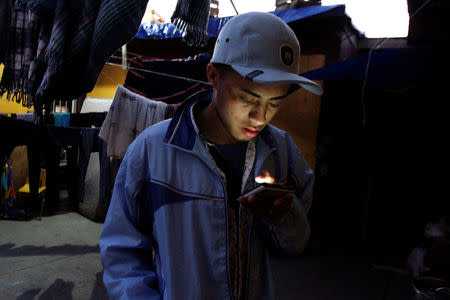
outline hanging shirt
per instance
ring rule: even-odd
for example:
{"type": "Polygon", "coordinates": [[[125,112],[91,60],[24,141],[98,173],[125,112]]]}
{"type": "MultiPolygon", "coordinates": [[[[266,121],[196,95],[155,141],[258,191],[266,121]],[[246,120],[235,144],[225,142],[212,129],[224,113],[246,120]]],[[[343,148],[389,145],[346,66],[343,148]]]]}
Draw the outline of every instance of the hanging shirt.
{"type": "Polygon", "coordinates": [[[107,148],[107,156],[122,159],[128,147],[133,141],[144,129],[165,119],[167,103],[154,101],[132,92],[122,86],[118,86],[111,106],[100,130],[99,136],[108,143],[107,148]]]}

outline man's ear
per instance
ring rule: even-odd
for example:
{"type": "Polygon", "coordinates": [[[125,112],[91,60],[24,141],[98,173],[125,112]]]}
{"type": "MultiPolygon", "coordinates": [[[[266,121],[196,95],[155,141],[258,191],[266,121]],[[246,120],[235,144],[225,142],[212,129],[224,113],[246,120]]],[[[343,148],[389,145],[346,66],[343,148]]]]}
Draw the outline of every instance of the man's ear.
{"type": "Polygon", "coordinates": [[[219,75],[219,70],[211,63],[209,63],[206,68],[206,74],[209,82],[213,88],[216,88],[218,83],[220,74],[219,75]]]}

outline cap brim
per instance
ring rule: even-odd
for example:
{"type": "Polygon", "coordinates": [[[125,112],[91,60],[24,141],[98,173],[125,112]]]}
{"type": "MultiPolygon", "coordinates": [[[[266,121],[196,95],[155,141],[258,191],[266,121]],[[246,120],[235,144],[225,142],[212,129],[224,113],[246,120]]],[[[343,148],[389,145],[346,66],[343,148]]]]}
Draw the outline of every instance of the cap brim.
{"type": "Polygon", "coordinates": [[[259,83],[287,83],[298,84],[303,88],[317,95],[321,95],[323,92],[322,88],[314,82],[304,77],[292,73],[276,70],[265,68],[259,68],[256,70],[264,72],[250,78],[247,75],[254,73],[256,71],[254,67],[250,67],[234,65],[231,65],[232,68],[242,76],[250,79],[254,82],[259,83]]]}

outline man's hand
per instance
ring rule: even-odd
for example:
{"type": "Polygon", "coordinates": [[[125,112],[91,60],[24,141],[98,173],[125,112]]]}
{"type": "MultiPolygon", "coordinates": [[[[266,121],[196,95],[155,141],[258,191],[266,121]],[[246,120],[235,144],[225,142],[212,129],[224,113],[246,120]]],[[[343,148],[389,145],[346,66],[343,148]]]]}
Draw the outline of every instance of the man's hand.
{"type": "Polygon", "coordinates": [[[286,214],[291,207],[293,199],[293,193],[289,192],[283,196],[276,199],[272,199],[262,198],[255,194],[248,197],[244,197],[242,196],[238,198],[239,203],[245,206],[250,209],[255,216],[261,217],[268,220],[275,220],[279,219],[286,214]]]}

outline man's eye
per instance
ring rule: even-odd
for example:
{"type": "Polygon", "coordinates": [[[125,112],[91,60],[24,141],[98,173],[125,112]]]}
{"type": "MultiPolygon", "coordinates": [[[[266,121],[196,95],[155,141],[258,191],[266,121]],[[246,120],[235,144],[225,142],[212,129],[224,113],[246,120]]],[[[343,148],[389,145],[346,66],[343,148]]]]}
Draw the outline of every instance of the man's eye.
{"type": "Polygon", "coordinates": [[[274,108],[276,108],[280,106],[281,105],[277,102],[269,102],[269,105],[274,108]]]}
{"type": "Polygon", "coordinates": [[[256,102],[252,100],[247,98],[244,96],[240,96],[240,100],[247,104],[253,104],[256,102]]]}

